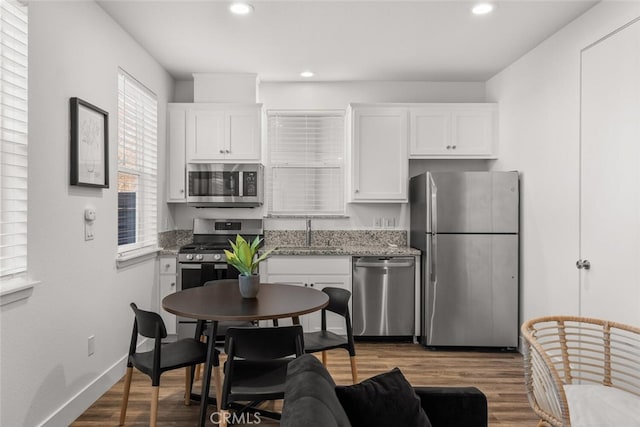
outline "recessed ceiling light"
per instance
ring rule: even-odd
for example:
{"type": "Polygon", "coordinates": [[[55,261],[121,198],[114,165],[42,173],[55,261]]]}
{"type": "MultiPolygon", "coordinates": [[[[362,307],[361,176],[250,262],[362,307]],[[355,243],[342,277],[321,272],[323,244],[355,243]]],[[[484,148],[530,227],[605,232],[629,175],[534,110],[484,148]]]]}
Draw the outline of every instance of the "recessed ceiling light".
{"type": "Polygon", "coordinates": [[[237,3],[232,3],[229,8],[230,11],[234,14],[241,15],[245,15],[251,13],[254,9],[252,5],[247,3],[235,2],[237,3]]]}
{"type": "Polygon", "coordinates": [[[304,71],[300,73],[300,76],[305,78],[309,78],[314,76],[314,73],[310,71],[304,71]]]}
{"type": "Polygon", "coordinates": [[[472,10],[472,13],[478,15],[483,15],[491,12],[494,8],[492,4],[486,3],[482,3],[475,5],[472,10]]]}

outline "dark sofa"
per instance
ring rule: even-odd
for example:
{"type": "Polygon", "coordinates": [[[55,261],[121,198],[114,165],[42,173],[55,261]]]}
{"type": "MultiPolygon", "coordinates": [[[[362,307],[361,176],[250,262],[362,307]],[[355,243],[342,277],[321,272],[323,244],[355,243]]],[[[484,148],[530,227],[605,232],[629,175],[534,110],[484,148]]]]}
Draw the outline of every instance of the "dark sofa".
{"type": "MultiPolygon", "coordinates": [[[[296,359],[289,364],[285,389],[285,395],[281,421],[281,427],[343,427],[352,425],[335,392],[335,383],[328,372],[316,357],[308,354],[296,359]]],[[[487,427],[487,403],[485,395],[475,387],[413,387],[420,400],[421,404],[433,427],[487,427]]]]}

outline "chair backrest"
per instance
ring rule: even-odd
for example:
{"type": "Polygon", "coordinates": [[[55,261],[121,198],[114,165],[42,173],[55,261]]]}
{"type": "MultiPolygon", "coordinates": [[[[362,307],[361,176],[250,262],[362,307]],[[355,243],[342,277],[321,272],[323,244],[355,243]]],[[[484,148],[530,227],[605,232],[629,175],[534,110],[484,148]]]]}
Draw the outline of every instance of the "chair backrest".
{"type": "Polygon", "coordinates": [[[351,292],[345,289],[332,287],[326,287],[321,290],[329,296],[329,303],[324,309],[332,312],[344,317],[348,316],[349,312],[348,303],[351,296],[351,292]]]}
{"type": "Polygon", "coordinates": [[[135,314],[134,330],[141,335],[148,338],[158,338],[162,339],[167,337],[166,327],[163,320],[160,315],[154,312],[146,311],[138,308],[135,303],[131,303],[130,305],[135,314]]]}
{"type": "Polygon", "coordinates": [[[282,358],[294,355],[299,356],[303,353],[304,349],[303,344],[303,331],[300,325],[281,327],[257,328],[253,327],[229,328],[226,333],[225,350],[230,358],[237,357],[250,360],[266,360],[282,358]]]}
{"type": "Polygon", "coordinates": [[[231,285],[233,284],[238,285],[238,279],[221,279],[219,280],[212,280],[204,282],[203,286],[218,285],[231,285]]]}

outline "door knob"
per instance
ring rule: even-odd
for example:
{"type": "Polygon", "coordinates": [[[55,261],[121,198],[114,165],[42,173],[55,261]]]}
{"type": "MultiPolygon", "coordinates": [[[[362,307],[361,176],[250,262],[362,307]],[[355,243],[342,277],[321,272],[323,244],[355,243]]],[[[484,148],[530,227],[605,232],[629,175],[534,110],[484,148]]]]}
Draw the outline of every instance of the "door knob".
{"type": "Polygon", "coordinates": [[[580,260],[576,261],[576,266],[578,269],[582,269],[589,270],[591,265],[589,261],[585,259],[586,260],[580,260]]]}

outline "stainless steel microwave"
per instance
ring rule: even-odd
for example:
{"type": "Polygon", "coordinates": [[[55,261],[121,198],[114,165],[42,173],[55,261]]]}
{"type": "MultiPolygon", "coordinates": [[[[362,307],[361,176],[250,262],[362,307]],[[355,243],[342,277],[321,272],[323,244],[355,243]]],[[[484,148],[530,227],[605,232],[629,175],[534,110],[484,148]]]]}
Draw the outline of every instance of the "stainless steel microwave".
{"type": "Polygon", "coordinates": [[[187,167],[187,179],[188,183],[187,202],[190,206],[201,207],[255,207],[263,204],[263,166],[259,164],[221,164],[199,163],[189,163],[187,167]]]}

